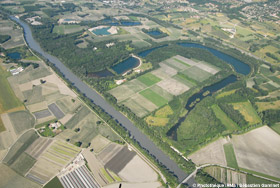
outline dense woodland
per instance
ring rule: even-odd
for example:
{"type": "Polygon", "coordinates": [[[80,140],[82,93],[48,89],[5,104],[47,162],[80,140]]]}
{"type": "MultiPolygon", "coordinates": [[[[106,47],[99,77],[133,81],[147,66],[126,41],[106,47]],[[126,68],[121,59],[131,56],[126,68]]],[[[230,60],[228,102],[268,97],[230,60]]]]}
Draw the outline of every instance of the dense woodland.
{"type": "Polygon", "coordinates": [[[86,76],[88,73],[95,72],[102,70],[115,64],[129,55],[129,53],[126,49],[126,45],[131,42],[119,42],[115,40],[109,41],[103,41],[98,43],[94,43],[91,41],[86,41],[89,43],[87,47],[82,49],[76,46],[81,38],[82,32],[66,35],[59,35],[55,33],[51,33],[54,26],[52,22],[48,22],[48,24],[43,26],[36,26],[32,27],[35,36],[41,43],[42,48],[58,58],[77,74],[82,77],[86,76]],[[115,43],[115,45],[111,47],[106,47],[106,43],[115,43]],[[95,46],[98,50],[93,50],[95,46]]]}

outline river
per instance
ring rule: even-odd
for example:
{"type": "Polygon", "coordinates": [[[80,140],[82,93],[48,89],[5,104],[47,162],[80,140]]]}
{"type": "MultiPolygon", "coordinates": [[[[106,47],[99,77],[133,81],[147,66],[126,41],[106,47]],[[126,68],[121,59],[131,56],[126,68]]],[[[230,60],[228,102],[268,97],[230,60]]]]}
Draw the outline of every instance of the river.
{"type": "Polygon", "coordinates": [[[104,98],[86,84],[79,78],[68,69],[60,60],[44,51],[40,46],[34,39],[30,27],[26,23],[13,16],[9,17],[18,23],[23,27],[24,31],[24,36],[26,41],[30,48],[40,54],[56,66],[65,77],[67,79],[76,87],[97,105],[101,107],[103,110],[109,114],[118,122],[129,131],[136,141],[161,163],[164,165],[172,172],[177,176],[180,182],[186,178],[187,174],[182,170],[178,166],[178,165],[159,149],[150,139],[137,128],[134,125],[129,119],[119,112],[107,102],[106,102],[104,98]]]}

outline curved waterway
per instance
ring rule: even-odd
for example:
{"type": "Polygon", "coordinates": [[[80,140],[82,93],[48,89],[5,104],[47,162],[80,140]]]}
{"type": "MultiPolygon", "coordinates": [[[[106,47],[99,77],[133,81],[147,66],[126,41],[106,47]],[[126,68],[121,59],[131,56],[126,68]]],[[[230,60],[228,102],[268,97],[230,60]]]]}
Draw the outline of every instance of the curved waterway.
{"type": "Polygon", "coordinates": [[[106,102],[104,98],[101,96],[94,90],[87,85],[74,74],[60,61],[55,57],[43,51],[39,44],[34,40],[30,27],[24,22],[15,17],[11,16],[10,18],[18,23],[23,27],[25,39],[30,48],[37,52],[47,59],[57,67],[65,77],[67,79],[76,87],[90,99],[94,101],[94,103],[102,108],[106,112],[112,116],[112,118],[119,122],[122,126],[126,128],[138,143],[144,148],[161,163],[164,165],[177,176],[180,182],[187,177],[186,173],[178,167],[178,165],[159,149],[150,139],[137,128],[134,125],[134,124],[121,113],[114,109],[110,104],[106,102]]]}
{"type": "Polygon", "coordinates": [[[229,64],[233,66],[236,72],[241,74],[246,75],[250,73],[251,69],[249,65],[231,56],[217,50],[209,47],[204,46],[200,44],[192,43],[178,43],[178,45],[180,45],[184,47],[193,48],[197,48],[204,49],[210,52],[217,57],[229,64]]]}
{"type": "MultiPolygon", "coordinates": [[[[197,93],[193,95],[189,98],[185,107],[185,108],[188,112],[185,116],[180,118],[176,124],[167,132],[167,136],[171,137],[172,139],[177,140],[177,130],[180,126],[182,122],[184,122],[187,117],[189,113],[196,105],[198,103],[204,98],[207,96],[210,96],[215,92],[227,86],[228,85],[237,81],[237,77],[234,75],[232,75],[214,84],[203,88],[197,93]]],[[[247,64],[233,57],[214,49],[209,47],[204,46],[200,44],[190,43],[178,43],[178,45],[189,48],[199,48],[204,49],[210,52],[217,57],[229,64],[233,66],[234,70],[238,73],[245,75],[249,74],[251,70],[250,66],[247,64]]]]}

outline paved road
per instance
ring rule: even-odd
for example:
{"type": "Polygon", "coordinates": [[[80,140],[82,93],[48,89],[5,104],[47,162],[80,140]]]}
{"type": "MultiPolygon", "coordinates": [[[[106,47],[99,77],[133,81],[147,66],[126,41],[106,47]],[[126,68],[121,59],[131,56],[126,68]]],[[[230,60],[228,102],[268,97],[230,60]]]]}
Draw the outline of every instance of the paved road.
{"type": "Polygon", "coordinates": [[[113,119],[114,119],[127,129],[137,142],[144,148],[161,163],[164,165],[177,176],[180,182],[188,175],[178,167],[178,165],[159,149],[148,137],[136,128],[132,122],[126,117],[121,113],[116,110],[101,96],[94,90],[87,85],[74,74],[61,62],[55,57],[49,54],[42,50],[40,46],[34,39],[31,31],[28,25],[15,17],[11,16],[11,19],[15,21],[21,25],[24,29],[24,33],[25,39],[30,48],[39,53],[58,68],[65,77],[67,79],[76,87],[97,105],[101,107],[104,111],[111,115],[113,119]]]}

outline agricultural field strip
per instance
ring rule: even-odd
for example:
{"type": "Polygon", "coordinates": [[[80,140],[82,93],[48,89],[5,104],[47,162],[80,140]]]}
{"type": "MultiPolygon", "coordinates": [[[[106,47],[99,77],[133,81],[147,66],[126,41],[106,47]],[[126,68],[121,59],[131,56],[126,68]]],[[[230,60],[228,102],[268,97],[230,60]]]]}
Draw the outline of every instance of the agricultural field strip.
{"type": "Polygon", "coordinates": [[[103,186],[107,184],[107,181],[105,181],[105,177],[103,177],[101,172],[100,171],[103,167],[103,166],[93,153],[91,153],[89,149],[86,149],[82,151],[82,155],[84,156],[88,163],[88,165],[90,169],[91,170],[93,175],[97,181],[101,186],[103,186]]]}
{"type": "Polygon", "coordinates": [[[46,110],[36,111],[38,112],[33,112],[34,116],[37,118],[35,119],[40,119],[45,118],[53,115],[52,114],[48,109],[44,109],[46,110]]]}
{"type": "Polygon", "coordinates": [[[28,147],[30,148],[27,148],[26,153],[27,153],[36,159],[38,159],[38,158],[48,147],[52,142],[54,140],[45,138],[40,138],[38,139],[33,143],[32,144],[32,145],[28,147]]]}
{"type": "Polygon", "coordinates": [[[55,103],[51,103],[53,104],[48,105],[49,110],[53,113],[56,118],[59,119],[63,118],[65,115],[59,108],[55,103]]]}
{"type": "Polygon", "coordinates": [[[233,103],[232,104],[235,110],[237,110],[244,116],[245,120],[249,122],[250,125],[260,123],[261,121],[261,120],[254,108],[252,106],[250,102],[248,101],[249,102],[233,103]]]}
{"type": "Polygon", "coordinates": [[[99,157],[100,161],[102,161],[104,165],[109,161],[122,150],[123,147],[119,145],[112,143],[109,145],[98,154],[98,159],[99,157]]]}
{"type": "Polygon", "coordinates": [[[43,184],[47,181],[48,181],[66,165],[75,157],[80,150],[79,148],[72,147],[68,144],[66,143],[62,143],[61,141],[57,141],[53,143],[52,143],[46,151],[44,151],[40,158],[38,160],[29,172],[29,174],[28,175],[34,178],[38,180],[36,181],[42,184],[43,184]],[[44,164],[45,165],[48,164],[48,168],[44,168],[44,164]]]}

